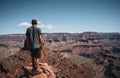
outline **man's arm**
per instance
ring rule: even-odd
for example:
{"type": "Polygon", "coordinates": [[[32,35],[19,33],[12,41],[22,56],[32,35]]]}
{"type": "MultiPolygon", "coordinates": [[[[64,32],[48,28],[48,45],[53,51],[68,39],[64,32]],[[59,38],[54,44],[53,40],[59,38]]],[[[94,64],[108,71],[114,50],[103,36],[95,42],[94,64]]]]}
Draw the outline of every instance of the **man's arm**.
{"type": "Polygon", "coordinates": [[[40,48],[43,49],[44,43],[43,42],[42,33],[40,28],[38,28],[39,40],[39,42],[41,46],[40,48]]]}
{"type": "Polygon", "coordinates": [[[26,37],[25,42],[26,40],[26,45],[27,49],[30,49],[29,40],[29,35],[28,37],[29,32],[27,28],[26,35],[26,37]]]}
{"type": "Polygon", "coordinates": [[[39,36],[39,41],[41,45],[42,50],[44,45],[42,35],[39,36]]]}
{"type": "Polygon", "coordinates": [[[26,34],[26,40],[25,38],[26,42],[26,45],[28,49],[30,49],[29,38],[26,34]]]}

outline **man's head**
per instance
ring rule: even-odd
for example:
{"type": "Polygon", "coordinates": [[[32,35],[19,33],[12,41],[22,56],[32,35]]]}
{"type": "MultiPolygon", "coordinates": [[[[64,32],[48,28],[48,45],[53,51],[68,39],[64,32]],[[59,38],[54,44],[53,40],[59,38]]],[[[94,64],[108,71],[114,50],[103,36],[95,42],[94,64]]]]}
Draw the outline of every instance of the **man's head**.
{"type": "Polygon", "coordinates": [[[36,19],[32,19],[32,23],[31,21],[32,25],[37,25],[37,20],[36,19]]]}

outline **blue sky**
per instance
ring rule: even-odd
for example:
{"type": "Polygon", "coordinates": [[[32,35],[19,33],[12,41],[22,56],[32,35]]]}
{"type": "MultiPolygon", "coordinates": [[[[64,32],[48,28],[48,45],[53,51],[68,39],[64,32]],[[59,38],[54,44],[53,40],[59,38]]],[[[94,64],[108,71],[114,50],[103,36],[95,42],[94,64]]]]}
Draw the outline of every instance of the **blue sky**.
{"type": "Polygon", "coordinates": [[[62,32],[79,33],[88,31],[103,32],[120,32],[120,0],[0,0],[0,34],[8,34],[25,33],[27,28],[22,24],[29,24],[31,23],[31,19],[37,19],[39,22],[43,33],[47,32],[50,33],[58,32],[62,32]]]}

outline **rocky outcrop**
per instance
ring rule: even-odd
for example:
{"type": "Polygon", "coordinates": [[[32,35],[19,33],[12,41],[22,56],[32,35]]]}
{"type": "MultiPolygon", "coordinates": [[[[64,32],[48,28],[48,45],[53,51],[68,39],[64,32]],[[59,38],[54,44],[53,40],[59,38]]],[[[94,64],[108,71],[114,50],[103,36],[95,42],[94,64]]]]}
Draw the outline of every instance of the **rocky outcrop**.
{"type": "Polygon", "coordinates": [[[29,78],[27,77],[34,78],[54,78],[56,77],[52,69],[51,70],[52,66],[50,66],[46,63],[39,63],[39,67],[38,70],[42,73],[34,76],[33,77],[31,73],[30,73],[32,68],[31,64],[31,60],[30,53],[29,51],[21,50],[19,52],[14,55],[11,56],[7,58],[1,60],[0,63],[0,69],[1,75],[0,73],[0,78],[24,78],[22,77],[29,78]]]}
{"type": "MultiPolygon", "coordinates": [[[[30,73],[32,70],[32,66],[24,66],[24,69],[28,70],[27,71],[28,74],[29,72],[28,77],[35,78],[56,78],[56,77],[52,69],[52,66],[50,66],[46,63],[39,63],[39,66],[37,70],[38,70],[40,74],[35,75],[31,76],[32,73],[30,73]]],[[[23,77],[27,74],[22,75],[24,76],[20,76],[23,77]]]]}

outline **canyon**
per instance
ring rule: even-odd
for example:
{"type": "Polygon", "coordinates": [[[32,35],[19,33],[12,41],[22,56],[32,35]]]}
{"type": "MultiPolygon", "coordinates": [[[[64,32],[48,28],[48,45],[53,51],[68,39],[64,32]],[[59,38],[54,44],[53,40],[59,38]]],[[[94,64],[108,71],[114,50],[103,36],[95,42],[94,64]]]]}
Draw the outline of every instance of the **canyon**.
{"type": "MultiPolygon", "coordinates": [[[[42,57],[39,62],[46,63],[53,68],[52,69],[54,72],[57,78],[119,78],[120,76],[120,33],[107,33],[89,32],[85,32],[81,33],[43,33],[44,45],[44,51],[42,51],[42,57]]],[[[26,75],[26,73],[24,73],[24,69],[22,69],[23,66],[28,65],[31,63],[31,59],[29,50],[26,49],[25,39],[25,35],[23,34],[11,34],[7,35],[1,35],[0,38],[0,56],[1,54],[0,61],[0,69],[1,73],[0,78],[5,78],[5,74],[11,73],[9,74],[14,75],[13,73],[18,69],[19,69],[19,71],[15,77],[20,78],[22,78],[22,75],[26,75]]]]}

